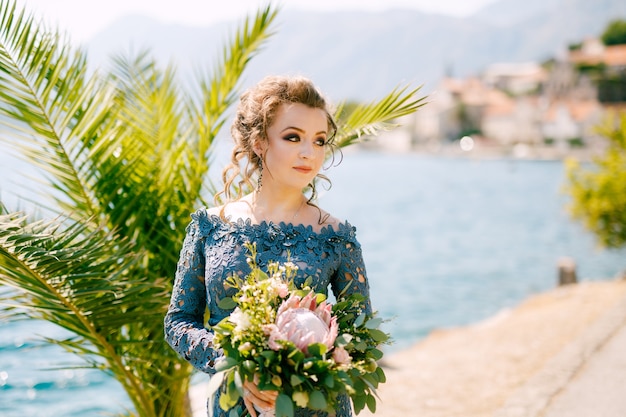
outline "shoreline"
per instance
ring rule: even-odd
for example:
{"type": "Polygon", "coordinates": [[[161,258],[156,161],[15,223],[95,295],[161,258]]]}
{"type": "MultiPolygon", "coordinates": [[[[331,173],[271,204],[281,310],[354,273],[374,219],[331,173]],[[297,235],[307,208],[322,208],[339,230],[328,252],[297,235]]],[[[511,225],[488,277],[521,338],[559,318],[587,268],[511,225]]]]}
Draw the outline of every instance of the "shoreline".
{"type": "MultiPolygon", "coordinates": [[[[396,417],[402,415],[418,415],[422,417],[474,417],[539,416],[540,409],[535,415],[528,411],[519,415],[520,408],[540,408],[545,406],[609,335],[612,328],[626,322],[626,279],[584,282],[562,286],[529,297],[514,307],[506,309],[487,319],[467,326],[436,330],[412,346],[385,356],[382,362],[388,381],[379,387],[376,414],[364,409],[358,417],[396,417]]],[[[206,416],[206,382],[193,385],[190,394],[194,417],[206,416]]]]}
{"type": "MultiPolygon", "coordinates": [[[[609,336],[610,329],[623,324],[626,319],[626,280],[584,282],[558,287],[552,290],[531,296],[513,308],[505,310],[483,321],[465,327],[437,330],[408,349],[389,355],[384,362],[387,382],[379,387],[376,417],[395,417],[402,415],[418,415],[422,417],[435,417],[540,416],[543,409],[587,359],[609,336]],[[527,409],[533,407],[538,409],[533,412],[527,409]]],[[[367,409],[358,416],[374,416],[367,409]]]]}

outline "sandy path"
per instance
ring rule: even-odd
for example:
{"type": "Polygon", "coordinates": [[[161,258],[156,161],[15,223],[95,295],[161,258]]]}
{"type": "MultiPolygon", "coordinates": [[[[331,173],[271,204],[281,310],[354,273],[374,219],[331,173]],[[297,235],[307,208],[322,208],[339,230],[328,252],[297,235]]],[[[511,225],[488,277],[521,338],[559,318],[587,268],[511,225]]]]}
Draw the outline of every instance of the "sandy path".
{"type": "MultiPolygon", "coordinates": [[[[586,330],[626,299],[626,280],[576,284],[562,287],[549,292],[533,296],[517,307],[502,313],[484,322],[464,328],[436,331],[410,349],[389,356],[386,360],[387,383],[379,388],[380,401],[375,415],[381,417],[415,416],[426,417],[474,417],[491,416],[504,405],[505,401],[551,361],[584,334],[586,330]]],[[[372,416],[367,409],[358,416],[372,416]]]]}

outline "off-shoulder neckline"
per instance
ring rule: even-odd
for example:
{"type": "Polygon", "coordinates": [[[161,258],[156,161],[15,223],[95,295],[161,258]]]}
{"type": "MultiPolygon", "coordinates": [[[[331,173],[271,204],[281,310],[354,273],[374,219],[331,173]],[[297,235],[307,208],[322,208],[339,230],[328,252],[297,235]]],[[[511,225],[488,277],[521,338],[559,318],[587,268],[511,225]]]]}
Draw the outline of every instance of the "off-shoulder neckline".
{"type": "Polygon", "coordinates": [[[206,207],[197,210],[195,215],[203,217],[215,226],[220,226],[228,228],[242,229],[249,228],[258,231],[266,230],[280,232],[298,232],[302,234],[324,237],[341,236],[350,237],[354,238],[356,228],[346,220],[342,222],[338,222],[336,227],[330,224],[323,226],[319,230],[315,230],[312,225],[306,225],[301,223],[295,224],[291,222],[287,223],[283,221],[279,222],[267,221],[264,220],[258,223],[254,223],[249,219],[238,218],[233,221],[228,215],[225,220],[221,216],[214,214],[209,214],[206,207]]]}

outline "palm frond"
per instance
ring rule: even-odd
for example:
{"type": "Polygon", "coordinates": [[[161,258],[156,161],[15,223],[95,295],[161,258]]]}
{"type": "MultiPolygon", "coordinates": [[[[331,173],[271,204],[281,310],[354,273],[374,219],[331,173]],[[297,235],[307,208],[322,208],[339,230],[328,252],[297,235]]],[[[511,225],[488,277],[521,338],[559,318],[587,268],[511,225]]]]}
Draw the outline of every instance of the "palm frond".
{"type": "Polygon", "coordinates": [[[71,47],[68,40],[58,32],[51,32],[24,11],[19,11],[13,1],[0,0],[0,121],[0,127],[5,131],[0,140],[18,149],[24,157],[47,174],[50,180],[52,196],[62,210],[71,207],[73,212],[80,212],[82,217],[90,217],[97,213],[97,207],[91,189],[88,172],[93,170],[92,161],[85,156],[85,147],[94,136],[102,132],[101,121],[106,118],[113,97],[110,90],[98,82],[96,76],[88,77],[85,53],[71,47]]]}
{"type": "MultiPolygon", "coordinates": [[[[181,230],[185,228],[172,220],[172,209],[176,214],[179,206],[190,207],[194,204],[180,199],[180,189],[184,187],[182,174],[177,169],[181,152],[180,147],[187,142],[187,134],[189,130],[183,117],[186,112],[184,100],[180,98],[183,94],[176,84],[174,68],[170,67],[162,71],[145,51],[134,57],[116,56],[114,72],[110,75],[112,82],[116,87],[116,118],[123,126],[116,143],[103,144],[103,149],[115,147],[117,154],[100,161],[100,176],[96,184],[97,196],[111,223],[121,235],[131,239],[139,246],[145,246],[149,252],[172,248],[170,242],[181,238],[181,230]]],[[[168,264],[175,262],[176,250],[165,251],[165,256],[170,257],[168,264]]]]}
{"type": "Polygon", "coordinates": [[[129,352],[154,343],[153,339],[141,340],[130,326],[153,329],[154,323],[162,320],[164,291],[162,283],[141,279],[139,257],[130,249],[130,243],[116,241],[112,233],[91,230],[82,224],[60,221],[27,223],[27,219],[17,214],[0,215],[0,283],[20,290],[3,292],[0,304],[21,307],[5,310],[5,314],[13,313],[52,322],[66,329],[75,335],[72,339],[53,341],[68,350],[84,356],[85,360],[93,365],[104,361],[128,391],[135,394],[136,405],[150,410],[154,405],[152,400],[144,393],[137,373],[131,370],[137,366],[129,352]]]}
{"type": "Polygon", "coordinates": [[[388,130],[397,126],[396,122],[398,118],[411,114],[425,104],[426,97],[416,97],[422,86],[411,89],[407,86],[396,88],[380,100],[359,105],[348,114],[344,114],[345,110],[344,104],[338,107],[335,117],[340,121],[335,141],[337,147],[345,147],[354,144],[365,137],[372,136],[383,130],[388,130]]]}
{"type": "Polygon", "coordinates": [[[122,164],[119,159],[100,161],[101,177],[96,186],[98,200],[107,204],[105,208],[112,223],[122,235],[138,241],[149,248],[148,252],[159,252],[169,258],[168,264],[174,264],[177,252],[170,242],[182,242],[182,232],[188,221],[188,215],[202,200],[209,165],[210,149],[214,139],[222,127],[225,119],[225,112],[235,99],[238,81],[248,62],[269,35],[269,27],[276,14],[269,7],[258,12],[253,20],[247,19],[225,50],[220,64],[210,79],[201,81],[201,100],[197,103],[184,95],[177,86],[173,69],[160,70],[145,51],[134,57],[117,56],[112,79],[118,90],[116,102],[117,118],[125,125],[118,148],[126,154],[122,164]]]}
{"type": "Polygon", "coordinates": [[[237,99],[240,80],[251,59],[255,56],[274,33],[272,27],[279,10],[269,5],[258,10],[254,17],[248,17],[223,49],[222,56],[213,71],[203,71],[197,76],[200,87],[201,96],[190,115],[197,130],[194,134],[198,137],[194,147],[187,150],[184,160],[188,170],[188,182],[191,187],[189,191],[195,194],[201,193],[209,165],[209,151],[214,139],[222,128],[226,120],[227,111],[237,99]],[[211,74],[208,78],[205,74],[211,74]]]}

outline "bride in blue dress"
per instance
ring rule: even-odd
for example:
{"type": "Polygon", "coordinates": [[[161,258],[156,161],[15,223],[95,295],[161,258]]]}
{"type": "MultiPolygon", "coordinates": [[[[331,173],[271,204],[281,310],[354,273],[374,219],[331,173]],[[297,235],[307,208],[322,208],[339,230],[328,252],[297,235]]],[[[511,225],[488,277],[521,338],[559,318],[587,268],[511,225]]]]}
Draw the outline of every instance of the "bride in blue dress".
{"type": "MultiPolygon", "coordinates": [[[[226,278],[234,274],[244,277],[249,273],[247,243],[256,243],[258,265],[264,269],[271,261],[284,262],[289,260],[298,266],[295,284],[300,287],[308,278],[314,291],[326,294],[331,290],[334,295],[360,293],[365,297],[363,309],[371,314],[368,282],[360,246],[353,226],[332,216],[315,204],[315,182],[322,166],[332,148],[336,125],[328,109],[326,101],[310,80],[300,77],[272,77],[264,79],[242,95],[231,130],[235,142],[231,163],[224,171],[224,189],[219,197],[224,202],[221,206],[199,210],[192,214],[180,255],[170,304],[165,319],[165,337],[169,344],[186,360],[199,370],[209,374],[215,373],[215,363],[222,353],[214,348],[211,327],[231,313],[218,307],[219,300],[233,295],[234,290],[225,285],[226,278]],[[249,194],[241,196],[241,189],[255,189],[249,194]]],[[[245,381],[243,402],[235,407],[240,412],[247,408],[252,416],[256,416],[256,409],[272,409],[278,392],[258,389],[254,381],[245,381]]],[[[342,395],[333,416],[350,417],[352,413],[348,395],[342,395]]],[[[328,417],[329,413],[299,408],[295,413],[296,417],[328,417]]],[[[232,415],[220,408],[216,397],[208,411],[214,417],[232,415]]]]}

